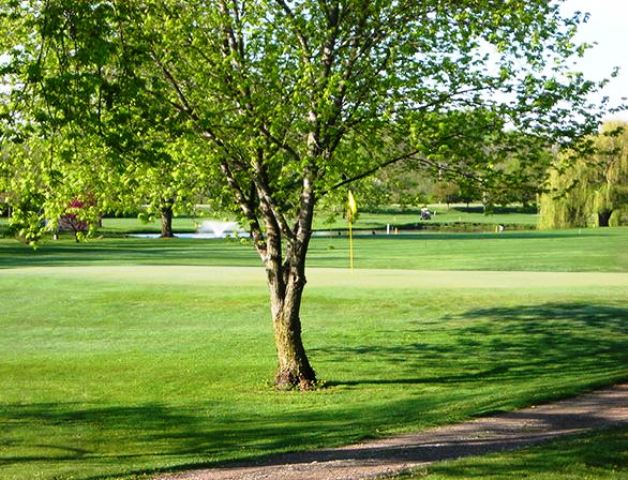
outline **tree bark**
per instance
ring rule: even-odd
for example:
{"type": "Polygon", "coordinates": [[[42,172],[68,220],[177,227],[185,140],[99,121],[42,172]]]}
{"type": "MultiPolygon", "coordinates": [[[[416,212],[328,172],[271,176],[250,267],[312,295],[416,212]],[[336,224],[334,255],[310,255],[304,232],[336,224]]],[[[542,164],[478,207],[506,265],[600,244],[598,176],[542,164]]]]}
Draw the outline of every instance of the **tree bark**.
{"type": "Polygon", "coordinates": [[[305,280],[294,278],[289,280],[283,298],[271,295],[271,308],[273,319],[274,335],[278,358],[278,368],[275,380],[276,387],[281,390],[296,388],[303,390],[311,390],[316,385],[316,375],[310,364],[303,345],[301,333],[300,308],[305,280]]]}
{"type": "Polygon", "coordinates": [[[170,238],[174,236],[172,228],[173,209],[171,203],[167,203],[161,206],[160,210],[161,224],[161,238],[170,238]]]}
{"type": "MultiPolygon", "coordinates": [[[[301,390],[311,390],[316,385],[316,375],[308,360],[302,340],[301,331],[300,309],[303,292],[306,283],[305,272],[305,253],[307,249],[307,240],[304,244],[303,239],[293,238],[288,242],[285,258],[283,256],[283,245],[279,227],[271,216],[266,216],[267,226],[267,234],[265,264],[270,296],[270,303],[278,365],[275,381],[276,388],[283,390],[297,388],[301,390]]],[[[262,209],[268,215],[269,211],[263,205],[262,209]]]]}
{"type": "Polygon", "coordinates": [[[598,213],[598,226],[601,227],[609,227],[609,224],[610,218],[612,214],[612,210],[604,210],[599,212],[598,213]]]}

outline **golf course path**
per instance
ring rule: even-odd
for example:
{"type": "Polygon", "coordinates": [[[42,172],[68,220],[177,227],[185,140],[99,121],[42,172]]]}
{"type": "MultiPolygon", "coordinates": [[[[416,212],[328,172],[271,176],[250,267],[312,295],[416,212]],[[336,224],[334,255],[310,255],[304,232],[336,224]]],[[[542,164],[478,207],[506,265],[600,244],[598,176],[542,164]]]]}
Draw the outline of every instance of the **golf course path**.
{"type": "Polygon", "coordinates": [[[535,406],[512,412],[480,418],[464,423],[435,428],[416,434],[410,434],[369,441],[339,448],[271,456],[257,462],[243,463],[226,467],[193,471],[157,477],[161,480],[347,480],[365,479],[393,475],[437,461],[513,449],[597,428],[628,423],[628,384],[622,384],[562,401],[535,406]]]}

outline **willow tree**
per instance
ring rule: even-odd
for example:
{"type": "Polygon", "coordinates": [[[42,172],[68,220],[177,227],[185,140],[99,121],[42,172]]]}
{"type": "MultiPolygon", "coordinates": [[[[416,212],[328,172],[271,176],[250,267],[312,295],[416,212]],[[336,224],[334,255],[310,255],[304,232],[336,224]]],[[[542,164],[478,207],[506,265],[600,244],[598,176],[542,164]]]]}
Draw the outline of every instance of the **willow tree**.
{"type": "Polygon", "coordinates": [[[599,134],[587,139],[590,146],[584,154],[568,150],[558,154],[554,167],[549,171],[546,191],[540,198],[540,227],[548,229],[599,226],[608,227],[612,221],[619,224],[621,216],[628,210],[628,123],[615,121],[604,123],[599,134]]]}
{"type": "Polygon", "coordinates": [[[98,0],[34,0],[2,3],[6,26],[23,33],[10,53],[13,74],[21,76],[27,95],[45,99],[47,109],[36,116],[42,122],[71,122],[129,150],[141,140],[141,129],[154,128],[189,132],[202,141],[213,164],[208,168],[224,182],[220,192],[239,212],[266,269],[278,359],[277,386],[310,389],[317,380],[302,343],[300,309],[306,280],[305,269],[315,207],[320,201],[385,166],[406,160],[413,166],[456,177],[494,178],[494,150],[482,147],[489,136],[499,144],[499,137],[514,129],[555,144],[590,130],[596,122],[585,97],[598,86],[568,71],[568,58],[584,51],[572,39],[583,16],[561,17],[559,1],[535,0],[412,1],[408,0],[98,0]]]}

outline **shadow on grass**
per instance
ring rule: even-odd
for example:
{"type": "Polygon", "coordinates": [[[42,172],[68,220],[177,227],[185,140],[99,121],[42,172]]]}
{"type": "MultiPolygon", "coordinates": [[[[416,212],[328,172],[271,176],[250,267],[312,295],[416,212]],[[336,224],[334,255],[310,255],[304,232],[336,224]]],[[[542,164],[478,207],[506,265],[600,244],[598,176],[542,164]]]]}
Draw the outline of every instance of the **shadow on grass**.
{"type": "MultiPolygon", "coordinates": [[[[414,341],[396,345],[356,345],[318,348],[315,353],[331,361],[344,361],[348,359],[392,366],[409,374],[423,371],[434,372],[428,376],[409,375],[404,378],[388,378],[384,375],[345,381],[329,380],[328,386],[347,386],[399,384],[482,384],[490,382],[521,381],[545,375],[577,375],[581,369],[591,372],[623,371],[628,375],[628,308],[584,303],[549,303],[538,305],[528,305],[471,310],[455,317],[444,317],[442,321],[462,322],[445,344],[432,344],[414,341]],[[453,376],[445,372],[464,372],[453,376]]],[[[441,329],[437,323],[425,324],[417,321],[421,328],[406,330],[407,338],[421,338],[423,332],[441,329]]]]}
{"type": "Polygon", "coordinates": [[[174,265],[204,265],[213,260],[215,263],[229,265],[259,265],[259,260],[252,248],[248,248],[235,243],[218,240],[203,240],[159,239],[147,240],[121,239],[119,240],[93,241],[79,244],[67,243],[54,244],[48,243],[34,250],[30,247],[16,243],[0,243],[0,268],[15,268],[31,266],[68,266],[117,264],[174,265]]]}
{"type": "MultiPolygon", "coordinates": [[[[270,452],[299,450],[337,442],[348,443],[365,437],[371,426],[378,424],[381,416],[381,408],[340,407],[332,411],[302,411],[297,418],[280,414],[261,418],[253,413],[233,415],[211,413],[220,406],[199,403],[193,407],[150,404],[131,406],[102,406],[60,402],[33,404],[0,404],[0,423],[3,427],[3,439],[0,443],[0,477],[4,468],[22,469],[26,472],[46,472],[49,478],[64,478],[55,474],[52,468],[55,464],[67,470],[75,468],[72,478],[83,479],[117,478],[121,475],[127,475],[175,471],[186,469],[238,464],[232,459],[239,458],[238,462],[265,459],[270,452]],[[20,428],[42,432],[36,443],[20,441],[20,428]],[[357,423],[369,427],[352,436],[342,435],[343,430],[355,432],[357,423]],[[162,465],[177,465],[167,469],[162,465]]],[[[434,398],[395,402],[395,408],[405,411],[414,408],[436,411],[440,401],[434,398]]]]}
{"type": "MultiPolygon", "coordinates": [[[[128,475],[169,473],[183,470],[216,467],[234,468],[239,467],[284,467],[289,465],[334,462],[329,468],[345,468],[337,462],[350,461],[352,468],[369,467],[385,465],[388,472],[392,469],[404,469],[407,464],[439,461],[515,449],[583,431],[615,425],[616,421],[603,413],[599,414],[597,405],[584,403],[584,410],[575,415],[571,413],[538,411],[514,412],[499,416],[505,423],[497,423],[493,420],[481,421],[461,429],[442,429],[406,438],[402,444],[376,443],[355,448],[324,449],[297,453],[274,454],[270,456],[255,454],[236,462],[196,461],[181,463],[186,457],[210,457],[223,449],[236,450],[252,439],[264,439],[267,450],[287,447],[283,438],[307,437],[307,424],[315,420],[310,413],[303,413],[300,424],[269,425],[261,424],[251,417],[244,425],[243,419],[227,428],[219,429],[209,427],[201,428],[200,418],[191,412],[155,405],[104,408],[72,409],[71,404],[37,405],[25,405],[13,411],[12,422],[22,422],[81,424],[86,423],[95,428],[111,425],[128,429],[127,438],[118,438],[129,443],[115,445],[118,449],[129,448],[127,452],[104,452],[93,449],[47,443],[28,446],[52,453],[35,455],[3,456],[0,465],[40,462],[47,466],[54,462],[96,462],[101,469],[112,468],[111,473],[79,475],[73,477],[93,480],[113,478],[120,474],[128,475]],[[162,459],[165,464],[174,459],[179,464],[170,468],[141,467],[149,458],[153,464],[162,459]],[[540,425],[536,429],[529,425],[540,425]],[[164,442],[170,446],[164,449],[164,442]],[[118,469],[121,464],[127,468],[118,469]]],[[[606,408],[623,407],[624,397],[607,403],[606,408]]],[[[450,474],[459,473],[455,465],[443,468],[450,474]]]]}

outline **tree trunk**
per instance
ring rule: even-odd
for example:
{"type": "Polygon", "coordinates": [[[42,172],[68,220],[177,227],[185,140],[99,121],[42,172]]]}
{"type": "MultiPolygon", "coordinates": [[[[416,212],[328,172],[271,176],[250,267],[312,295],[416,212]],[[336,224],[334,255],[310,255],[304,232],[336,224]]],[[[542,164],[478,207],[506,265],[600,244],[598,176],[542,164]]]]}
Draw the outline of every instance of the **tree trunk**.
{"type": "Polygon", "coordinates": [[[270,295],[271,312],[278,360],[278,368],[275,380],[275,387],[283,390],[295,388],[302,390],[312,390],[316,383],[316,375],[309,362],[302,342],[300,312],[302,297],[306,281],[305,272],[306,256],[311,236],[314,200],[310,180],[306,178],[302,198],[302,204],[297,223],[297,227],[290,235],[287,224],[283,223],[283,231],[287,236],[282,238],[282,219],[273,214],[270,202],[263,196],[265,192],[260,187],[260,195],[263,199],[260,206],[265,218],[267,235],[265,252],[263,256],[265,264],[270,295]]]}
{"type": "Polygon", "coordinates": [[[276,234],[275,225],[269,223],[269,235],[267,241],[268,248],[265,263],[270,296],[270,302],[275,342],[278,359],[278,368],[275,379],[276,388],[283,390],[295,388],[302,390],[311,390],[316,385],[316,378],[315,373],[309,362],[302,342],[300,312],[302,296],[306,282],[305,273],[305,254],[307,250],[308,238],[299,240],[294,239],[287,249],[285,260],[281,257],[282,247],[281,237],[276,234]]]}
{"type": "Polygon", "coordinates": [[[598,226],[601,227],[609,227],[609,221],[612,214],[612,210],[605,210],[598,212],[598,226]]]}
{"type": "Polygon", "coordinates": [[[169,238],[173,237],[172,224],[173,212],[171,204],[166,204],[160,208],[161,224],[161,238],[169,238]]]}
{"type": "Polygon", "coordinates": [[[278,369],[275,379],[275,384],[277,388],[282,390],[296,388],[303,390],[311,390],[316,385],[316,375],[308,360],[303,344],[301,334],[301,323],[299,314],[303,287],[291,281],[282,300],[273,296],[271,300],[271,310],[273,314],[273,322],[275,342],[278,358],[278,369]]]}

